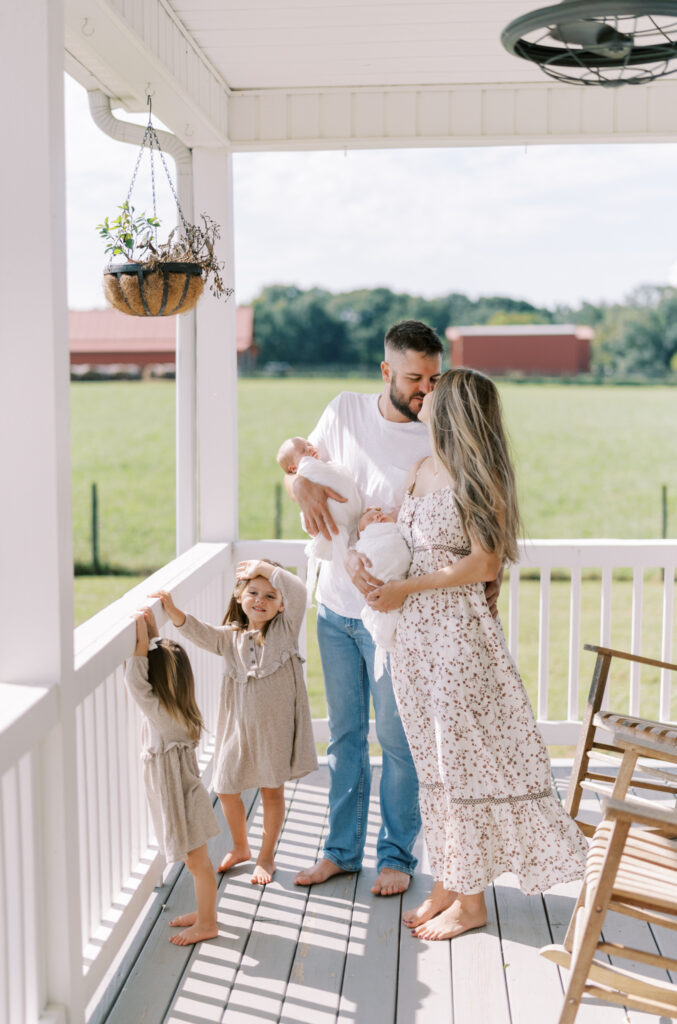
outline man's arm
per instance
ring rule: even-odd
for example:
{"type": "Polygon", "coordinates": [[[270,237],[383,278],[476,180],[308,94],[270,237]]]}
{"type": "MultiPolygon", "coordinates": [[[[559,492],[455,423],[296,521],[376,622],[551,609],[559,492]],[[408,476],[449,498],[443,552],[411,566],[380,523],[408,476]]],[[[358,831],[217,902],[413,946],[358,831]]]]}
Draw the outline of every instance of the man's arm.
{"type": "Polygon", "coordinates": [[[311,537],[321,533],[326,539],[331,540],[333,535],[338,535],[338,529],[327,504],[329,498],[343,503],[346,499],[330,487],[314,483],[306,478],[293,474],[286,474],[284,478],[284,485],[290,498],[298,504],[303,514],[306,529],[311,537]]]}

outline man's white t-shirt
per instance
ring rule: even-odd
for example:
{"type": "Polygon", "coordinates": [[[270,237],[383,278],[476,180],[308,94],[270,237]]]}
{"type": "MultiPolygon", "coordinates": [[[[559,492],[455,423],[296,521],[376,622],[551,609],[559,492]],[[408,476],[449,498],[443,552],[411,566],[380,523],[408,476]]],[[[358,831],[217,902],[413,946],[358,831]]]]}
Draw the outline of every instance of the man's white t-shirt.
{"type": "MultiPolygon", "coordinates": [[[[394,422],[384,419],[378,408],[379,395],[343,392],[328,404],[309,439],[317,448],[321,458],[330,459],[345,466],[352,474],[363,498],[363,508],[379,506],[385,511],[399,507],[403,501],[405,483],[413,465],[431,452],[428,430],[425,424],[414,421],[394,422]]],[[[365,599],[350,580],[343,565],[332,562],[323,562],[316,594],[317,600],[336,613],[351,618],[360,618],[365,599]]]]}

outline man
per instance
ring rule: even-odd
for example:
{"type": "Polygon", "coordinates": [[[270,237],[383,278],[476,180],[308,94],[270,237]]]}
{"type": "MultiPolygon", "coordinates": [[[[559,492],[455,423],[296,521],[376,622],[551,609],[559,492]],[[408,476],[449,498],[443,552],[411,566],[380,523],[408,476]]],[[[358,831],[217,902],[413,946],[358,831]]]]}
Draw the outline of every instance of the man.
{"type": "MultiPolygon", "coordinates": [[[[377,736],[383,751],[380,797],[382,823],[377,842],[378,876],[372,889],[375,894],[390,895],[406,891],[417,862],[411,851],[420,827],[417,778],[395,702],[388,667],[375,671],[375,646],[360,617],[366,594],[382,582],[371,575],[367,558],[351,550],[345,565],[323,562],[318,585],[318,639],[325,683],[331,739],[327,751],[330,772],[329,829],[321,861],[296,876],[296,885],[317,884],[338,873],[358,871],[361,866],[368,819],[370,776],[368,737],[370,694],[374,704],[377,736]]],[[[364,499],[364,507],[399,508],[410,467],[431,452],[427,429],[417,418],[425,395],[433,389],[441,373],[442,342],[433,330],[421,322],[408,320],[391,327],[385,335],[385,358],[381,368],[384,385],[380,394],[342,393],[328,405],[309,439],[322,457],[342,464],[352,473],[364,499]]],[[[300,506],[309,534],[330,537],[338,532],[326,499],[343,499],[332,490],[291,474],[285,477],[286,490],[300,506]]]]}

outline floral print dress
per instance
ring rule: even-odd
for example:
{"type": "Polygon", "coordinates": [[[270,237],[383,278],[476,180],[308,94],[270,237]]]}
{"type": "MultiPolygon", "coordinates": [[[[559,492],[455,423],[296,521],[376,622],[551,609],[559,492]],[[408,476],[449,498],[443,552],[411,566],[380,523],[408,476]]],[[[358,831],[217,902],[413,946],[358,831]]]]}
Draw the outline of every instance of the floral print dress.
{"type": "MultiPolygon", "coordinates": [[[[553,790],[549,758],[523,684],[509,651],[500,622],[492,617],[484,596],[483,583],[412,593],[403,604],[391,665],[395,694],[419,779],[421,812],[433,875],[446,889],[469,895],[483,890],[499,873],[513,871],[525,893],[544,891],[555,884],[583,876],[587,843],[573,820],[566,814],[553,790]]],[[[470,551],[451,488],[444,488],[422,496],[405,495],[398,524],[413,553],[409,575],[423,575],[459,560],[470,551]]]]}

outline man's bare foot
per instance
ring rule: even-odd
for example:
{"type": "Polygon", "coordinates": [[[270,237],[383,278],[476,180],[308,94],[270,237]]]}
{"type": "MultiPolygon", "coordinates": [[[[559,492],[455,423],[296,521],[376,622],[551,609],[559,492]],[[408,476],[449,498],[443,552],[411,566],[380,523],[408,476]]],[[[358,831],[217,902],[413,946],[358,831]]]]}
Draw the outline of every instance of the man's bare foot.
{"type": "Polygon", "coordinates": [[[318,861],[310,868],[300,871],[295,877],[294,884],[312,886],[310,885],[319,884],[340,873],[347,873],[341,868],[325,857],[318,861]]]}
{"type": "Polygon", "coordinates": [[[265,885],[271,882],[276,869],[275,863],[271,860],[262,860],[260,856],[257,860],[250,882],[253,884],[265,885]]]}
{"type": "Polygon", "coordinates": [[[457,893],[445,889],[441,882],[435,882],[433,888],[430,893],[418,907],[403,914],[403,923],[410,928],[415,928],[441,913],[453,904],[457,897],[457,893]]]}
{"type": "Polygon", "coordinates": [[[387,896],[399,894],[404,892],[408,889],[411,879],[411,875],[393,868],[383,867],[380,872],[371,888],[371,892],[376,895],[387,896]]]}
{"type": "Polygon", "coordinates": [[[249,860],[251,855],[248,847],[241,848],[235,847],[224,857],[217,870],[220,873],[225,873],[239,863],[249,860]]]}
{"type": "Polygon", "coordinates": [[[195,924],[197,917],[197,912],[193,912],[188,914],[176,917],[170,921],[170,927],[186,927],[195,924]]]}
{"type": "Polygon", "coordinates": [[[169,941],[176,945],[183,946],[214,938],[218,936],[218,928],[216,925],[210,926],[202,926],[195,924],[176,935],[171,936],[169,941]]]}
{"type": "Polygon", "coordinates": [[[414,929],[412,933],[419,938],[433,940],[451,939],[467,931],[484,926],[488,920],[483,894],[479,900],[475,897],[465,897],[457,898],[452,905],[430,920],[414,929]]]}

